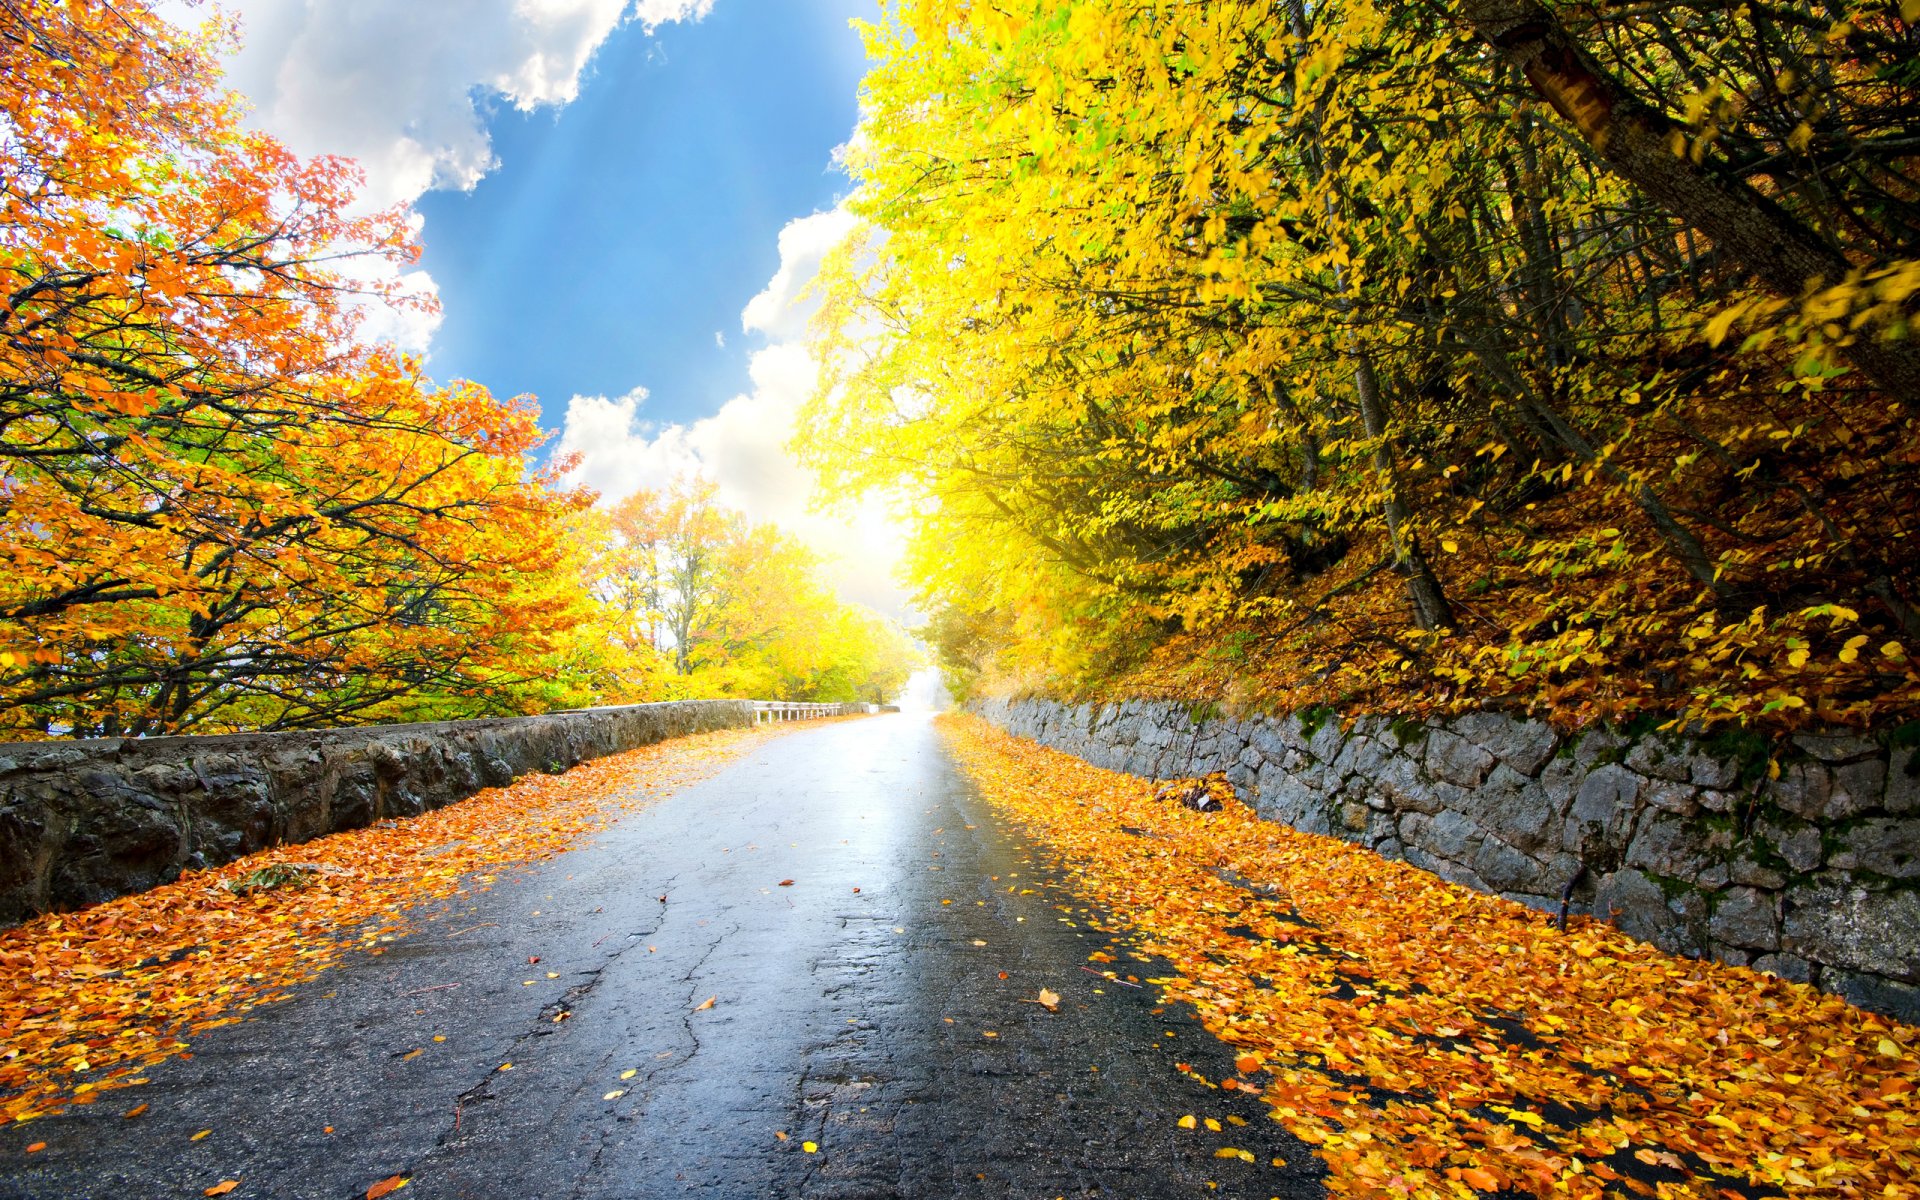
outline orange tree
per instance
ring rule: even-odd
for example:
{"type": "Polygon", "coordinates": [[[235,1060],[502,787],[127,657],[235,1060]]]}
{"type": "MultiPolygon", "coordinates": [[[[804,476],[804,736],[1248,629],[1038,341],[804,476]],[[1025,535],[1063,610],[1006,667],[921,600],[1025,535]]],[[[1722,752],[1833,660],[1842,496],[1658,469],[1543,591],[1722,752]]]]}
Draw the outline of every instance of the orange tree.
{"type": "Polygon", "coordinates": [[[521,664],[542,653],[561,600],[519,583],[554,564],[556,516],[582,502],[527,465],[542,437],[529,404],[497,401],[476,384],[433,385],[414,359],[355,337],[365,305],[407,302],[375,278],[417,255],[402,210],[355,215],[356,169],[339,159],[298,160],[268,136],[243,130],[205,44],[165,24],[140,0],[0,0],[0,432],[0,522],[11,563],[0,583],[0,721],[14,734],[112,734],[309,726],[346,720],[473,711],[510,704],[521,664]]]}

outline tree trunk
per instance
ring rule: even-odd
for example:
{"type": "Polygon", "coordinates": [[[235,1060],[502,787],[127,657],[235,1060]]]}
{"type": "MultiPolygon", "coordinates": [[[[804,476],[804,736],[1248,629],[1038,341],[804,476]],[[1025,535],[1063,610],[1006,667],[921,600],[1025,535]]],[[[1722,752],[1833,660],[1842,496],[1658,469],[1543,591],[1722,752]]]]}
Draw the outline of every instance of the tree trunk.
{"type": "MultiPolygon", "coordinates": [[[[1675,134],[1685,136],[1685,127],[1630,94],[1584,51],[1555,15],[1533,0],[1461,0],[1458,20],[1528,79],[1536,92],[1574,127],[1599,160],[1674,216],[1712,240],[1715,248],[1782,297],[1796,299],[1813,283],[1838,284],[1855,266],[1788,211],[1710,157],[1699,163],[1674,149],[1675,134]]],[[[1840,352],[1880,391],[1910,408],[1920,405],[1920,345],[1911,340],[1887,342],[1864,330],[1840,352]]]]}

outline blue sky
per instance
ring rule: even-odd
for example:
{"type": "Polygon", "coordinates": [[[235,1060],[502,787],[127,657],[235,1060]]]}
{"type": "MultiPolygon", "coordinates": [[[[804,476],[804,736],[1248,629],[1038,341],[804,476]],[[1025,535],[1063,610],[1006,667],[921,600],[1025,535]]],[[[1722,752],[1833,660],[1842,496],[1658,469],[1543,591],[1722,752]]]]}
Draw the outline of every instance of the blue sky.
{"type": "Polygon", "coordinates": [[[694,421],[749,386],[747,351],[760,337],[742,333],[740,311],[779,267],[778,232],[791,220],[832,206],[849,186],[830,158],[854,127],[864,59],[847,19],[874,15],[872,0],[719,0],[706,18],[646,32],[635,22],[619,28],[599,47],[571,104],[526,112],[495,102],[485,123],[498,165],[469,191],[429,190],[415,206],[426,219],[424,266],[438,283],[444,310],[429,362],[437,378],[470,377],[503,394],[533,393],[541,397],[546,423],[557,428],[574,393],[618,395],[640,385],[650,390],[645,413],[654,422],[694,421]]]}
{"type": "MultiPolygon", "coordinates": [[[[714,482],[724,503],[785,528],[819,553],[843,595],[898,614],[906,597],[892,578],[903,540],[896,524],[875,504],[836,511],[817,505],[813,481],[785,449],[816,376],[802,311],[791,302],[854,219],[837,203],[851,184],[833,167],[833,150],[853,136],[864,57],[849,17],[879,18],[879,0],[218,0],[241,24],[244,43],[227,61],[230,84],[253,102],[252,121],[302,155],[343,154],[365,168],[367,205],[412,204],[426,250],[420,268],[388,281],[440,300],[439,317],[373,308],[364,334],[425,354],[436,379],[472,378],[502,395],[536,394],[557,454],[576,464],[569,479],[612,499],[695,475],[714,482]]],[[[207,0],[160,0],[175,19],[198,20],[207,0]]]]}

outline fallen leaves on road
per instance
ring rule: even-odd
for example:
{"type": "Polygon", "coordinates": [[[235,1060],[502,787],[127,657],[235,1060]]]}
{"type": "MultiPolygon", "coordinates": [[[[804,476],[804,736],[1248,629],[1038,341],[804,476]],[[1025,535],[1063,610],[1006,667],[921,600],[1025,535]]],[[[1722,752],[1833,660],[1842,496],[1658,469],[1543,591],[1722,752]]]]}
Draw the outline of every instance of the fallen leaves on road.
{"type": "Polygon", "coordinates": [[[0,934],[0,1126],[72,1104],[91,1103],[105,1090],[145,1082],[139,1072],[186,1050],[193,1035],[235,1021],[358,949],[374,953],[409,930],[408,908],[494,882],[495,874],[550,857],[672,789],[693,782],[782,730],[732,730],[680,739],[584,764],[559,777],[536,773],[429,814],[262,852],[218,868],[189,873],[172,884],[72,913],[47,915],[0,934]]]}
{"type": "Polygon", "coordinates": [[[377,1200],[406,1186],[409,1181],[409,1177],[396,1175],[380,1181],[370,1186],[365,1194],[366,1200],[377,1200]]]}
{"type": "Polygon", "coordinates": [[[1328,1162],[1327,1190],[1341,1195],[1467,1197],[1480,1193],[1582,1197],[1913,1196],[1920,1171],[1920,1029],[1856,1009],[1834,996],[1742,969],[1673,957],[1590,920],[1562,934],[1542,915],[1338,841],[1263,822],[1237,803],[1207,814],[1152,800],[1152,785],[1004,735],[974,718],[944,717],[943,730],[983,792],[1071,870],[1073,887],[1132,933],[1112,951],[1171,962],[1172,975],[1154,981],[1167,1001],[1190,1003],[1207,1028],[1267,1074],[1266,1082],[1234,1080],[1328,1162]],[[1123,824],[1154,836],[1123,836],[1123,824]]]}

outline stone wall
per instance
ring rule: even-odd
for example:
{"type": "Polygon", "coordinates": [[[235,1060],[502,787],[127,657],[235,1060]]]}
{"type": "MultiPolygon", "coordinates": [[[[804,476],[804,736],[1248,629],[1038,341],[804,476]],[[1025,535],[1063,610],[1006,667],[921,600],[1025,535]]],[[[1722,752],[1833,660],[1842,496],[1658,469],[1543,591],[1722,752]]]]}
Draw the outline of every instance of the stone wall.
{"type": "Polygon", "coordinates": [[[1920,1022],[1920,757],[1906,739],[1801,735],[1777,746],[1739,736],[1702,741],[1601,731],[1566,737],[1542,722],[1486,713],[1422,723],[1363,716],[1348,723],[1324,713],[1233,719],[1210,715],[1206,707],[1139,701],[1106,706],[999,700],[976,704],[974,710],[1007,730],[1107,767],[1154,779],[1223,772],[1262,816],[1300,830],[1343,838],[1471,887],[1553,912],[1570,880],[1573,910],[1614,920],[1623,931],[1671,951],[1749,966],[1836,992],[1864,1007],[1920,1022]],[[1769,757],[1780,763],[1779,778],[1769,778],[1769,757]]]}
{"type": "Polygon", "coordinates": [[[583,761],[696,732],[754,724],[751,701],[692,701],[582,710],[530,717],[249,735],[0,743],[0,925],[44,912],[74,908],[172,881],[184,870],[220,864],[272,845],[305,840],[443,806],[531,771],[560,772],[583,761]]]}

